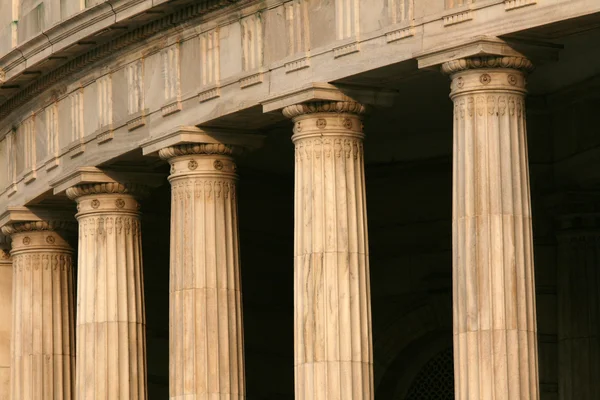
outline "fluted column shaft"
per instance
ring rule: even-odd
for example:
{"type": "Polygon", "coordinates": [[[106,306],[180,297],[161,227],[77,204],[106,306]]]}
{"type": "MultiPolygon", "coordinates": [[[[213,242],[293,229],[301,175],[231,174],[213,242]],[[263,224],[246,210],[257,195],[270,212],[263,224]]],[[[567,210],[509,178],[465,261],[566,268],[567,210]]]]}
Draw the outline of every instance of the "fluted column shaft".
{"type": "Polygon", "coordinates": [[[172,188],[170,278],[170,399],[245,399],[245,385],[240,269],[236,189],[236,166],[232,157],[235,147],[217,144],[191,144],[166,148],[160,151],[161,157],[170,161],[171,171],[169,178],[172,188]]]}
{"type": "Polygon", "coordinates": [[[453,299],[455,382],[456,400],[539,399],[537,338],[530,194],[525,119],[525,73],[533,66],[524,58],[491,56],[459,60],[444,64],[443,70],[452,76],[451,97],[454,103],[453,222],[453,299]]]}
{"type": "Polygon", "coordinates": [[[284,115],[293,119],[295,125],[292,139],[295,145],[295,217],[294,260],[295,335],[295,399],[300,400],[361,400],[374,398],[369,265],[363,149],[362,115],[365,110],[361,104],[350,102],[320,102],[291,106],[284,109],[284,115]]]}
{"type": "Polygon", "coordinates": [[[9,250],[8,237],[4,236],[0,236],[0,321],[5,321],[0,326],[0,400],[9,400],[11,391],[10,384],[11,346],[12,306],[12,277],[13,273],[12,262],[9,250]]]}
{"type": "Polygon", "coordinates": [[[573,226],[558,233],[557,293],[558,297],[559,400],[591,400],[600,398],[600,326],[600,227],[596,226],[597,213],[586,216],[573,216],[568,219],[592,222],[586,226],[573,226]]]}
{"type": "Polygon", "coordinates": [[[12,239],[13,285],[11,352],[11,399],[16,400],[42,399],[71,400],[73,395],[75,360],[73,326],[73,252],[65,237],[63,229],[68,227],[68,223],[53,221],[43,222],[17,223],[3,227],[4,234],[10,234],[12,239]]]}
{"type": "Polygon", "coordinates": [[[114,183],[76,186],[68,189],[67,194],[78,203],[79,238],[77,296],[77,348],[79,356],[77,364],[76,399],[138,400],[147,399],[146,374],[146,350],[141,231],[139,205],[132,193],[135,188],[114,183]]]}

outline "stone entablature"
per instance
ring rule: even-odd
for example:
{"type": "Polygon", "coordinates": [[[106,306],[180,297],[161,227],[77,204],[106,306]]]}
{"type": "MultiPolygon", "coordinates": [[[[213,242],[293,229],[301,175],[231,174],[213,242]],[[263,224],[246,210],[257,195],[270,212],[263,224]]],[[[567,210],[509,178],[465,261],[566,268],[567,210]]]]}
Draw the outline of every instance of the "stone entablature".
{"type": "MultiPolygon", "coordinates": [[[[0,208],[23,203],[49,190],[49,182],[69,171],[84,165],[96,165],[139,147],[139,143],[151,137],[158,137],[174,126],[202,124],[228,114],[247,109],[316,81],[329,82],[372,69],[436,53],[478,33],[495,36],[532,26],[600,10],[600,6],[592,2],[562,3],[551,5],[560,12],[547,13],[549,5],[539,2],[521,11],[505,12],[513,7],[501,0],[459,4],[437,1],[413,2],[409,0],[372,0],[366,8],[360,1],[350,2],[308,3],[303,0],[283,1],[274,0],[266,2],[246,1],[204,15],[206,9],[197,4],[186,18],[166,15],[167,21],[188,21],[168,27],[144,24],[113,40],[114,45],[84,50],[70,61],[61,77],[54,79],[63,66],[32,81],[24,81],[37,74],[16,74],[5,70],[5,87],[14,81],[22,85],[10,100],[0,104],[0,169],[8,173],[0,175],[0,208]],[[468,9],[470,19],[449,24],[448,19],[462,9],[468,9]],[[526,11],[528,19],[521,18],[526,11]]],[[[8,61],[9,53],[0,59],[0,67],[4,70],[17,64],[8,61]]],[[[63,22],[70,23],[84,15],[87,11],[63,22]]]]}

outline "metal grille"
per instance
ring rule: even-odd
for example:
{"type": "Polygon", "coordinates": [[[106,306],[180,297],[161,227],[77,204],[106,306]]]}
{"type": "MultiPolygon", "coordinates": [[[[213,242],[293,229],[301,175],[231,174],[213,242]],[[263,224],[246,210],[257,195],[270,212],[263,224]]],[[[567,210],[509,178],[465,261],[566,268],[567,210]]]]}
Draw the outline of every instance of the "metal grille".
{"type": "Polygon", "coordinates": [[[453,358],[452,347],[439,353],[435,356],[423,367],[414,380],[409,390],[405,400],[454,400],[454,383],[453,358]]]}

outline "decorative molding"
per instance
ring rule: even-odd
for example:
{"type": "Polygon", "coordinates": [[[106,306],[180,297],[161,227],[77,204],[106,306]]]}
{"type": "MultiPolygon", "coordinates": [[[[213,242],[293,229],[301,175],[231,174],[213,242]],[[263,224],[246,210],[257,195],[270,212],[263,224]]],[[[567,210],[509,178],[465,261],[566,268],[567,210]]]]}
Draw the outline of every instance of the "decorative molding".
{"type": "Polygon", "coordinates": [[[526,58],[522,57],[498,56],[481,56],[477,57],[463,58],[446,62],[442,64],[442,73],[451,74],[469,69],[490,68],[504,68],[521,70],[528,73],[534,69],[532,62],[526,58]]]}
{"type": "Polygon", "coordinates": [[[37,179],[37,172],[34,170],[29,170],[23,177],[23,181],[26,186],[37,179]]]}
{"type": "Polygon", "coordinates": [[[84,135],[84,128],[83,105],[83,88],[80,88],[70,94],[71,118],[71,141],[78,141],[82,139],[84,135]]]}
{"type": "Polygon", "coordinates": [[[49,172],[54,169],[58,167],[60,164],[60,157],[56,156],[53,156],[47,160],[44,165],[47,172],[49,172]]]}
{"type": "Polygon", "coordinates": [[[85,152],[85,144],[83,140],[84,139],[80,139],[75,141],[71,143],[69,147],[70,157],[74,158],[80,155],[85,152]]]}
{"type": "Polygon", "coordinates": [[[7,178],[7,182],[8,186],[7,191],[7,196],[10,197],[15,194],[17,190],[16,179],[16,157],[12,156],[16,153],[16,130],[12,129],[6,136],[6,148],[7,178]]]}
{"type": "Polygon", "coordinates": [[[175,157],[198,154],[209,155],[225,155],[229,156],[240,152],[240,147],[219,143],[192,143],[190,144],[182,144],[161,149],[158,153],[161,158],[167,160],[175,157]]]}
{"type": "Polygon", "coordinates": [[[220,44],[219,29],[214,29],[200,35],[199,39],[200,43],[201,77],[201,83],[203,87],[214,86],[218,86],[220,82],[220,44]]]}
{"type": "Polygon", "coordinates": [[[262,68],[264,60],[263,55],[263,24],[260,12],[244,18],[240,21],[242,32],[242,67],[243,71],[247,72],[262,68]]]}
{"type": "Polygon", "coordinates": [[[220,88],[218,87],[212,87],[214,88],[207,89],[202,91],[198,93],[199,102],[204,102],[220,97],[220,88]]]}
{"type": "Polygon", "coordinates": [[[129,114],[134,114],[139,112],[144,109],[144,98],[143,59],[140,59],[133,62],[127,66],[126,70],[128,85],[128,110],[129,114]]]}
{"type": "Polygon", "coordinates": [[[287,62],[284,64],[285,72],[287,73],[311,67],[310,66],[310,58],[308,57],[303,57],[287,62]]]}
{"type": "Polygon", "coordinates": [[[177,100],[173,102],[165,105],[161,108],[161,112],[163,117],[170,115],[177,112],[181,111],[182,107],[181,101],[177,100]]]}
{"type": "Polygon", "coordinates": [[[366,113],[366,107],[360,103],[348,101],[331,102],[325,101],[320,101],[318,102],[314,102],[291,105],[284,108],[282,113],[288,118],[293,118],[302,115],[316,113],[347,113],[361,115],[366,113]]]}
{"type": "MultiPolygon", "coordinates": [[[[0,120],[7,116],[10,112],[33,98],[52,85],[76,72],[81,71],[84,67],[110,55],[134,43],[139,43],[143,40],[160,32],[172,29],[174,25],[178,25],[186,21],[200,16],[208,12],[230,4],[237,0],[215,0],[191,4],[153,21],[147,23],[136,28],[76,57],[72,60],[45,75],[25,88],[7,101],[0,105],[0,120]]],[[[27,61],[24,59],[20,59],[19,64],[27,61]]],[[[114,13],[110,12],[110,16],[114,18],[114,13]]]]}
{"type": "Polygon", "coordinates": [[[412,21],[414,17],[414,0],[387,0],[388,11],[389,15],[390,23],[395,24],[400,23],[406,21],[412,21]]]}
{"type": "Polygon", "coordinates": [[[180,53],[179,44],[177,43],[170,46],[162,51],[164,90],[164,98],[166,102],[171,102],[175,99],[179,101],[180,97],[180,53]]]}
{"type": "Polygon", "coordinates": [[[310,49],[310,22],[308,17],[307,0],[293,0],[284,4],[285,17],[287,26],[286,33],[288,45],[288,56],[307,51],[310,49]]]}
{"type": "Polygon", "coordinates": [[[414,27],[410,26],[408,27],[402,28],[391,31],[387,33],[386,34],[386,42],[389,43],[397,41],[405,38],[414,36],[415,32],[414,31],[414,27]]]}
{"type": "Polygon", "coordinates": [[[46,124],[47,138],[47,152],[48,156],[52,157],[58,160],[59,144],[58,113],[58,105],[57,101],[55,101],[45,109],[46,124]]]}
{"type": "Polygon", "coordinates": [[[112,82],[111,75],[108,74],[96,80],[97,100],[99,128],[110,126],[112,123],[112,82]]]}
{"type": "Polygon", "coordinates": [[[102,144],[111,141],[114,137],[114,132],[111,128],[110,126],[102,128],[101,128],[96,135],[96,140],[98,144],[102,144]]]}
{"type": "Polygon", "coordinates": [[[359,10],[360,2],[359,0],[336,0],[335,5],[337,39],[340,40],[357,37],[359,33],[359,18],[360,14],[359,10]]]}
{"type": "Polygon", "coordinates": [[[109,183],[91,183],[75,185],[66,189],[66,195],[73,200],[83,196],[107,194],[129,194],[133,196],[146,196],[148,193],[148,187],[144,185],[133,183],[124,183],[113,182],[109,183]]]}
{"type": "Polygon", "coordinates": [[[146,122],[145,117],[145,111],[139,111],[134,115],[130,117],[132,117],[127,123],[127,127],[128,131],[132,131],[145,125],[146,122]]]}
{"type": "Polygon", "coordinates": [[[516,9],[533,5],[537,4],[537,0],[505,0],[505,10],[507,11],[516,9]]]}
{"type": "Polygon", "coordinates": [[[445,8],[448,9],[459,8],[464,6],[468,6],[474,3],[476,1],[474,0],[445,0],[445,8]]]}
{"type": "Polygon", "coordinates": [[[59,219],[47,219],[49,220],[37,221],[15,222],[7,224],[2,227],[2,233],[6,235],[11,235],[15,233],[19,233],[41,231],[75,231],[77,227],[74,221],[70,221],[59,219]]]}
{"type": "Polygon", "coordinates": [[[354,42],[346,44],[333,48],[333,52],[334,58],[338,58],[347,55],[354,53],[359,52],[359,44],[356,40],[354,42]]]}
{"type": "Polygon", "coordinates": [[[33,172],[36,168],[36,134],[35,115],[32,115],[23,121],[17,130],[17,135],[21,136],[23,143],[23,160],[24,170],[27,171],[26,175],[29,179],[24,183],[28,183],[35,180],[35,173],[33,172]]]}
{"type": "Polygon", "coordinates": [[[467,10],[461,12],[448,15],[443,17],[443,25],[445,26],[449,26],[458,24],[469,21],[473,19],[473,15],[471,10],[467,10]]]}
{"type": "Polygon", "coordinates": [[[240,84],[240,88],[242,89],[262,83],[264,79],[263,72],[259,72],[254,74],[241,78],[239,82],[240,84]]]}
{"type": "Polygon", "coordinates": [[[7,197],[9,198],[13,196],[17,192],[18,188],[16,184],[14,183],[13,183],[9,185],[7,189],[7,197]]]}

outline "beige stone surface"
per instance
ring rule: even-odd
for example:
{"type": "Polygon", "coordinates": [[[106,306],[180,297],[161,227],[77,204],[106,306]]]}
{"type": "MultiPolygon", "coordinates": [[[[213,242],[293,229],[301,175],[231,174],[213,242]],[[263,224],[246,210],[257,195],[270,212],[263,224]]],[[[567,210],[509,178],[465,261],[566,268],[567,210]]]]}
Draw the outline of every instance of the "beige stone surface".
{"type": "Polygon", "coordinates": [[[536,309],[531,208],[525,113],[525,74],[532,69],[531,61],[518,57],[483,56],[446,62],[441,69],[452,77],[451,96],[454,103],[453,232],[453,289],[455,390],[457,399],[539,399],[536,309]]]}
{"type": "Polygon", "coordinates": [[[241,287],[236,184],[236,165],[232,157],[238,147],[215,143],[197,143],[172,146],[160,150],[160,157],[170,160],[171,172],[169,179],[171,186],[170,320],[170,340],[169,383],[171,399],[203,398],[210,399],[245,399],[245,384],[241,287]]]}
{"type": "Polygon", "coordinates": [[[295,337],[294,354],[296,399],[374,399],[370,285],[363,149],[363,132],[362,119],[365,109],[362,104],[349,102],[318,102],[294,105],[284,108],[283,113],[294,121],[295,169],[294,291],[294,327],[295,337]]]}
{"type": "Polygon", "coordinates": [[[71,223],[60,221],[41,221],[9,224],[3,227],[3,233],[12,235],[12,254],[14,269],[13,282],[11,366],[11,399],[39,399],[46,398],[70,400],[74,398],[75,369],[73,279],[73,250],[65,238],[65,230],[70,228],[71,223]]]}
{"type": "Polygon", "coordinates": [[[8,236],[0,236],[0,321],[4,322],[0,325],[0,400],[10,400],[10,376],[11,354],[11,338],[12,316],[12,281],[13,271],[12,260],[10,254],[10,241],[8,236]]]}
{"type": "Polygon", "coordinates": [[[77,364],[76,399],[98,398],[142,400],[147,398],[146,375],[146,336],[141,243],[142,243],[139,204],[134,196],[144,192],[144,188],[114,183],[76,185],[67,190],[68,197],[77,200],[79,229],[77,303],[77,347],[79,356],[77,364]]]}

